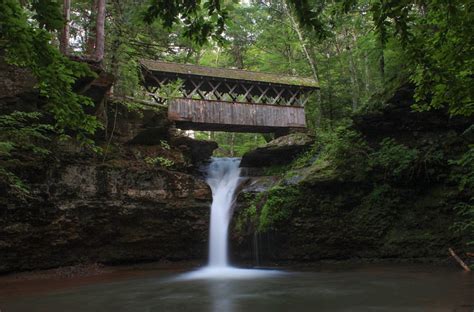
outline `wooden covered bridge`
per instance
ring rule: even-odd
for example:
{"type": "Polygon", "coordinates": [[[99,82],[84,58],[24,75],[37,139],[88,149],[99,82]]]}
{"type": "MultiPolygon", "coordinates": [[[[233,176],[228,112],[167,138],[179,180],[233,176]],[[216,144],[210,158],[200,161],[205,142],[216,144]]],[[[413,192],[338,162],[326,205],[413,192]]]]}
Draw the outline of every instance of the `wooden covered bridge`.
{"type": "Polygon", "coordinates": [[[162,104],[171,93],[172,99],[168,101],[168,117],[181,129],[216,131],[251,132],[285,132],[293,128],[306,128],[304,106],[312,92],[319,87],[313,79],[302,78],[234,69],[227,69],[145,60],[141,60],[141,66],[144,87],[155,102],[162,104]],[[169,95],[163,95],[165,89],[169,95]]]}

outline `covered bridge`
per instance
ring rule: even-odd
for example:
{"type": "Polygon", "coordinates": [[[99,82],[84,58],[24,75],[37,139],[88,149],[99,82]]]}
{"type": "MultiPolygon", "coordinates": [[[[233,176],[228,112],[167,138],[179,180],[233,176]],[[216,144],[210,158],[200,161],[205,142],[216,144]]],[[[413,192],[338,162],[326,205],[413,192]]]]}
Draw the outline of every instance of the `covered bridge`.
{"type": "Polygon", "coordinates": [[[143,78],[143,84],[150,96],[158,103],[162,103],[167,99],[171,98],[168,102],[168,117],[181,129],[246,132],[274,132],[287,131],[292,128],[306,128],[304,106],[312,92],[319,87],[315,81],[311,79],[234,69],[226,69],[148,60],[141,60],[141,67],[143,78]]]}

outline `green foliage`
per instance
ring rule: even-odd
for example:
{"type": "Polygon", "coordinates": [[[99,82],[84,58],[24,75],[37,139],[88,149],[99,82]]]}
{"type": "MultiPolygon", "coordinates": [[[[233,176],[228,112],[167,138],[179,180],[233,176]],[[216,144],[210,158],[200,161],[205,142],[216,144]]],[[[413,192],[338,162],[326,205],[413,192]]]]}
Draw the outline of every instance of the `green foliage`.
{"type": "Polygon", "coordinates": [[[267,176],[274,176],[283,175],[288,172],[291,168],[291,165],[273,165],[275,166],[264,167],[264,175],[267,176]]]}
{"type": "Polygon", "coordinates": [[[160,146],[165,149],[168,150],[172,149],[171,148],[168,142],[164,140],[160,140],[160,146]]]}
{"type": "Polygon", "coordinates": [[[380,144],[380,148],[370,156],[370,165],[374,170],[382,172],[383,180],[395,180],[412,179],[415,172],[417,159],[419,155],[419,151],[416,149],[411,149],[402,144],[398,144],[391,138],[384,138],[380,144]]]}
{"type": "Polygon", "coordinates": [[[468,245],[474,245],[474,197],[473,193],[474,187],[474,144],[471,144],[466,152],[462,154],[459,159],[451,161],[450,164],[455,167],[451,178],[458,183],[459,190],[467,193],[469,197],[466,201],[458,203],[455,207],[458,217],[457,221],[454,225],[454,229],[465,237],[465,240],[468,245]]]}
{"type": "Polygon", "coordinates": [[[467,189],[470,190],[474,190],[474,144],[470,144],[466,152],[462,154],[462,155],[459,159],[450,161],[450,164],[457,166],[461,169],[456,171],[452,178],[454,181],[458,182],[459,188],[462,192],[467,189]]]}
{"type": "Polygon", "coordinates": [[[64,22],[61,12],[61,7],[60,2],[52,0],[31,0],[31,10],[36,13],[32,16],[38,23],[40,27],[45,29],[49,31],[59,30],[63,26],[64,22]]]}
{"type": "Polygon", "coordinates": [[[223,157],[239,157],[247,152],[265,144],[265,139],[261,134],[255,133],[241,133],[219,132],[208,132],[196,131],[195,134],[196,139],[207,140],[215,141],[218,144],[219,148],[214,152],[214,156],[223,157]]]}
{"type": "Polygon", "coordinates": [[[176,80],[168,83],[167,83],[158,90],[158,95],[162,98],[166,100],[182,96],[181,91],[180,93],[181,86],[182,88],[183,81],[179,79],[176,80]]]}
{"type": "Polygon", "coordinates": [[[353,212],[355,216],[354,221],[358,228],[361,236],[369,236],[366,238],[373,243],[378,244],[381,238],[389,228],[399,212],[401,205],[399,195],[389,184],[376,184],[373,190],[368,195],[363,198],[359,207],[353,212]]]}
{"type": "Polygon", "coordinates": [[[77,78],[90,77],[94,75],[86,65],[74,62],[60,54],[59,50],[51,44],[51,35],[44,29],[57,29],[60,25],[57,19],[61,16],[56,2],[46,0],[33,2],[33,7],[36,11],[39,24],[41,28],[36,28],[29,23],[26,13],[17,0],[8,0],[0,2],[0,49],[5,51],[5,59],[11,64],[28,68],[38,80],[37,86],[41,96],[46,99],[48,111],[52,113],[56,123],[56,131],[64,135],[68,130],[76,133],[76,137],[83,143],[93,146],[93,142],[88,136],[94,133],[101,125],[95,117],[85,113],[84,107],[93,105],[91,100],[74,92],[72,88],[77,78]]]}
{"type": "Polygon", "coordinates": [[[166,168],[170,168],[174,166],[175,165],[174,161],[165,157],[161,156],[158,156],[154,157],[146,157],[145,160],[146,163],[153,166],[158,164],[160,166],[166,168]]]}
{"type": "Polygon", "coordinates": [[[357,181],[363,180],[369,171],[368,160],[371,149],[359,133],[346,127],[339,127],[333,132],[325,133],[321,133],[316,141],[321,143],[322,148],[321,153],[313,167],[318,168],[322,165],[329,164],[329,168],[338,174],[339,176],[357,181]]]}
{"type": "Polygon", "coordinates": [[[28,188],[23,182],[11,169],[17,166],[21,163],[19,155],[29,155],[30,158],[37,157],[42,157],[49,154],[49,150],[39,144],[49,141],[48,135],[53,129],[52,125],[43,124],[39,122],[41,114],[37,112],[28,113],[16,111],[10,114],[0,116],[0,180],[8,186],[15,193],[19,195],[24,195],[28,193],[28,188]]]}
{"type": "Polygon", "coordinates": [[[250,205],[241,211],[239,213],[236,220],[235,226],[235,230],[239,233],[243,234],[247,225],[252,224],[250,225],[254,225],[258,222],[258,218],[255,200],[254,202],[249,203],[250,205]]]}
{"type": "Polygon", "coordinates": [[[309,166],[316,160],[318,155],[320,152],[320,148],[321,147],[316,144],[314,144],[310,149],[297,157],[290,165],[292,169],[300,169],[309,166]]]}
{"type": "Polygon", "coordinates": [[[273,229],[290,218],[294,209],[301,198],[300,190],[297,188],[277,186],[268,191],[267,198],[259,214],[259,222],[258,231],[263,232],[273,229]]]}
{"type": "Polygon", "coordinates": [[[453,229],[464,237],[464,242],[469,246],[474,246],[474,201],[472,198],[470,202],[462,202],[456,205],[455,208],[458,218],[453,227],[453,229]]]}
{"type": "Polygon", "coordinates": [[[417,20],[418,26],[410,25],[407,31],[413,37],[403,41],[414,63],[414,71],[411,78],[417,87],[415,96],[417,101],[416,109],[424,110],[425,109],[447,107],[452,115],[458,115],[471,116],[474,112],[474,94],[472,77],[474,73],[474,41],[472,35],[474,31],[474,5],[472,1],[464,0],[455,1],[429,1],[425,15],[419,16],[417,20]]]}
{"type": "Polygon", "coordinates": [[[386,48],[387,44],[392,38],[397,40],[401,45],[405,55],[406,65],[409,69],[411,75],[410,79],[416,86],[416,102],[415,109],[422,110],[435,108],[447,107],[452,115],[458,115],[471,116],[474,112],[474,100],[472,84],[472,79],[474,64],[474,45],[472,33],[474,33],[474,5],[472,1],[466,0],[442,1],[437,0],[417,1],[413,0],[403,1],[387,1],[383,0],[367,1],[343,0],[334,2],[337,6],[331,11],[324,10],[334,5],[329,2],[317,2],[305,0],[292,0],[293,7],[301,23],[312,28],[318,34],[323,33],[325,22],[328,16],[323,13],[328,12],[330,16],[336,20],[340,20],[343,16],[348,16],[355,10],[368,7],[382,50],[386,48]]]}
{"type": "Polygon", "coordinates": [[[188,38],[200,44],[204,44],[210,36],[217,40],[222,40],[221,35],[225,28],[225,23],[228,13],[228,7],[221,7],[221,0],[191,1],[186,1],[182,0],[178,1],[152,0],[144,19],[149,23],[153,22],[156,18],[160,19],[164,27],[170,29],[175,24],[182,23],[187,27],[183,35],[188,38]]]}

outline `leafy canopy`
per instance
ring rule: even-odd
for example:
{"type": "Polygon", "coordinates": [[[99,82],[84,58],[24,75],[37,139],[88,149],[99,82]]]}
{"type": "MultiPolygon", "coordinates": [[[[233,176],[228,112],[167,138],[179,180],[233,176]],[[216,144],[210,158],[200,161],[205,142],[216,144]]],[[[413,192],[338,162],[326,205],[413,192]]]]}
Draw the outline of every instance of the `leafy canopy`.
{"type": "Polygon", "coordinates": [[[5,0],[0,3],[0,50],[6,51],[4,57],[8,63],[28,68],[37,79],[37,86],[41,95],[46,101],[47,110],[54,116],[56,124],[55,128],[60,134],[65,134],[66,130],[74,131],[81,142],[92,145],[93,141],[87,137],[95,132],[95,130],[101,126],[94,116],[85,113],[84,106],[90,106],[94,103],[87,97],[79,95],[73,91],[73,84],[78,78],[94,76],[87,66],[70,60],[61,54],[57,48],[50,43],[52,39],[48,30],[57,30],[63,24],[58,4],[54,1],[48,0],[41,0],[33,1],[31,8],[36,14],[32,17],[37,18],[38,28],[29,22],[25,11],[16,0],[5,0]]]}
{"type": "MultiPolygon", "coordinates": [[[[446,105],[451,115],[458,115],[471,116],[474,112],[474,86],[473,82],[474,54],[474,3],[469,0],[453,0],[449,1],[437,0],[416,1],[412,0],[399,1],[395,0],[374,0],[365,4],[371,14],[379,40],[384,47],[390,38],[396,38],[407,54],[407,58],[411,71],[411,80],[417,86],[415,95],[417,102],[414,108],[420,110],[445,107],[446,105]]],[[[323,38],[330,24],[324,23],[325,16],[321,8],[328,5],[327,1],[289,0],[296,13],[301,24],[312,29],[323,38]]],[[[358,5],[365,1],[347,0],[335,0],[337,6],[332,15],[350,14],[355,10],[362,9],[358,5]]]]}
{"type": "Polygon", "coordinates": [[[188,38],[200,44],[204,44],[208,37],[221,41],[222,39],[221,35],[225,29],[225,23],[228,16],[228,11],[229,7],[221,7],[224,1],[218,0],[209,0],[205,1],[197,0],[180,0],[176,1],[158,0],[152,0],[145,15],[145,20],[149,23],[153,22],[157,18],[161,20],[163,26],[169,29],[175,24],[180,22],[184,24],[185,28],[183,35],[188,38]]]}

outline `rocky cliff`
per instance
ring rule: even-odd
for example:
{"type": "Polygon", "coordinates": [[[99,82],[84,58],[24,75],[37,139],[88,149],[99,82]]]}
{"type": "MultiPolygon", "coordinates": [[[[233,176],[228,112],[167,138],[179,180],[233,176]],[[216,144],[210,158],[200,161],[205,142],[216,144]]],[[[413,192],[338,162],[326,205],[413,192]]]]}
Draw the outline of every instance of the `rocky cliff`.
{"type": "MultiPolygon", "coordinates": [[[[195,140],[182,136],[167,123],[163,111],[155,109],[136,109],[118,102],[103,102],[103,96],[111,82],[104,73],[100,73],[96,81],[87,81],[89,88],[86,94],[96,101],[96,111],[92,112],[104,121],[105,129],[97,133],[96,142],[103,152],[97,154],[70,141],[65,143],[52,136],[47,148],[52,152],[46,156],[18,155],[18,160],[11,169],[24,181],[30,194],[18,196],[5,185],[0,183],[0,273],[5,272],[41,269],[83,263],[129,263],[143,261],[176,260],[205,260],[207,251],[208,225],[211,194],[198,169],[201,163],[210,157],[217,144],[195,140]]],[[[16,110],[41,111],[41,101],[28,78],[22,83],[13,74],[12,83],[1,83],[0,110],[4,114],[16,110]]],[[[21,78],[25,78],[25,74],[8,67],[21,78]]]]}
{"type": "Polygon", "coordinates": [[[135,166],[128,162],[120,166],[89,162],[73,163],[68,164],[60,163],[35,171],[35,183],[31,183],[32,197],[22,201],[7,199],[1,210],[0,227],[0,272],[26,270],[93,262],[111,263],[134,262],[148,260],[162,260],[205,259],[208,225],[208,213],[211,196],[207,185],[201,180],[191,175],[159,168],[135,166]]]}
{"type": "Polygon", "coordinates": [[[360,114],[354,117],[353,126],[348,129],[337,129],[333,138],[328,142],[317,142],[312,152],[301,157],[293,166],[280,168],[278,181],[261,188],[254,186],[243,190],[239,197],[233,232],[234,256],[241,259],[254,259],[258,256],[261,261],[312,261],[324,259],[391,259],[415,261],[422,260],[440,261],[448,258],[448,246],[462,251],[466,238],[457,231],[455,224],[459,216],[456,210],[460,203],[468,202],[472,195],[472,190],[460,190],[456,176],[462,170],[451,161],[459,158],[472,140],[465,131],[473,121],[460,118],[449,118],[442,111],[426,112],[413,112],[410,106],[413,102],[413,89],[404,85],[379,110],[360,114]]]}

